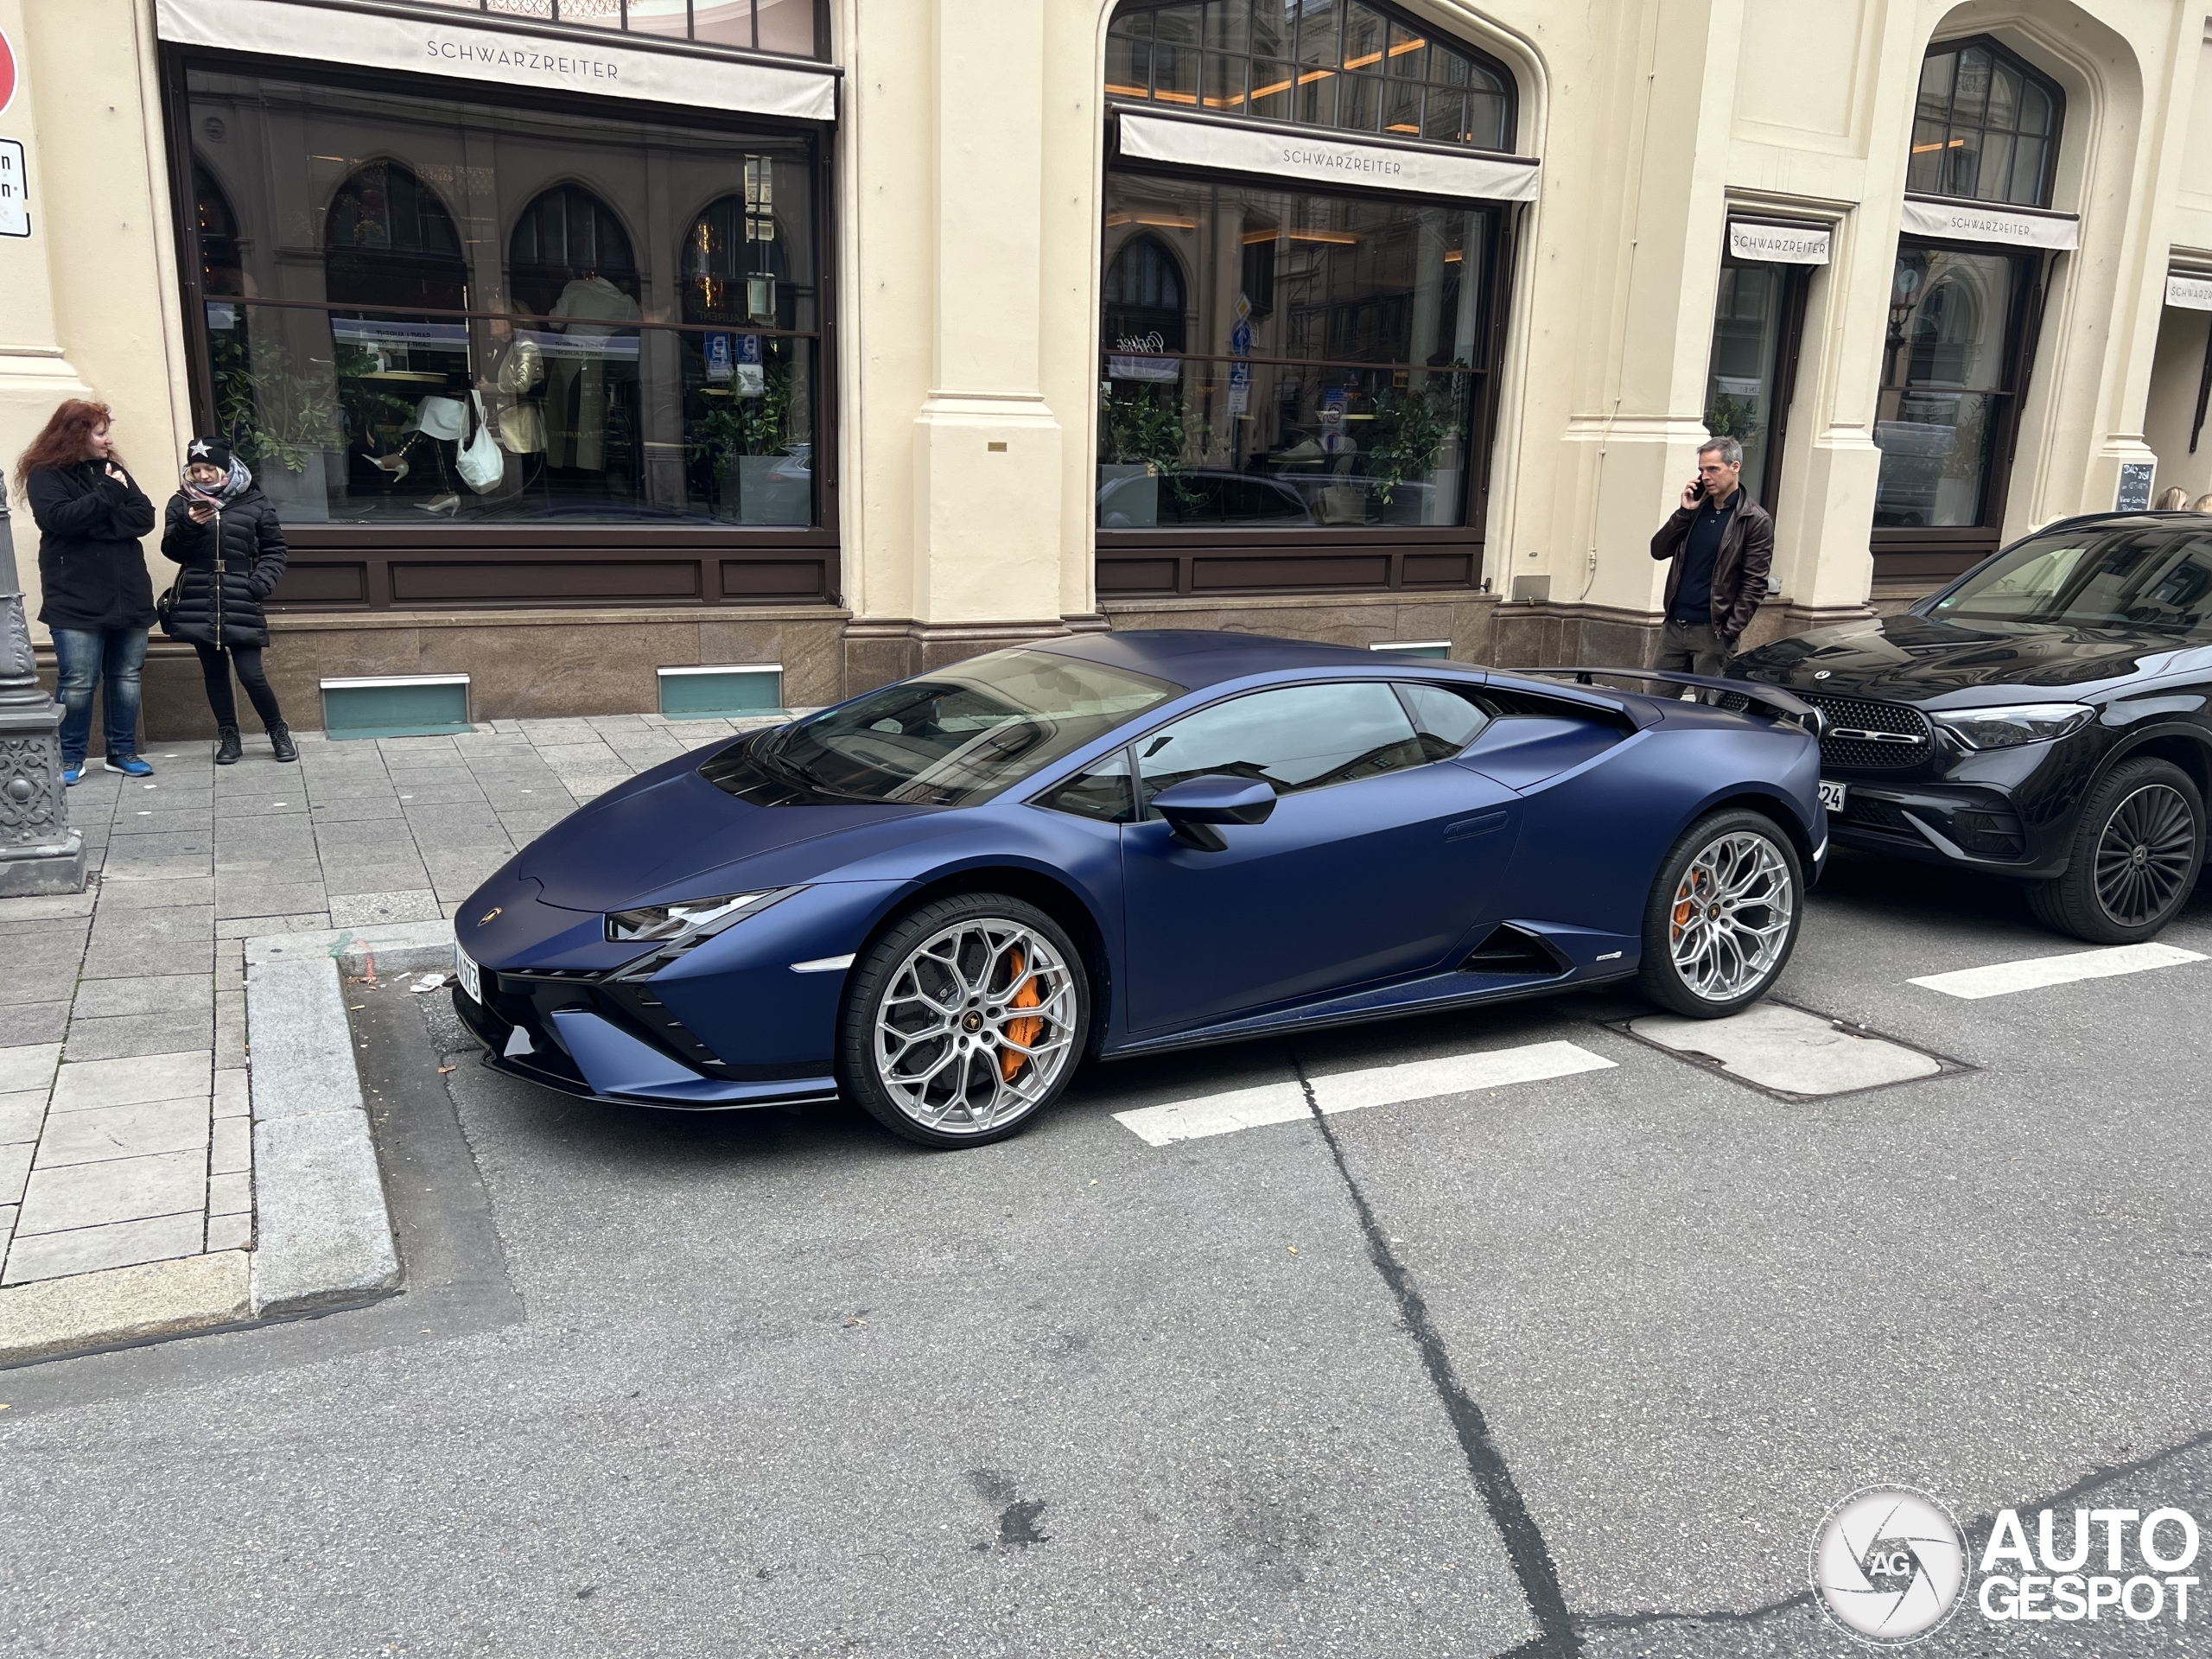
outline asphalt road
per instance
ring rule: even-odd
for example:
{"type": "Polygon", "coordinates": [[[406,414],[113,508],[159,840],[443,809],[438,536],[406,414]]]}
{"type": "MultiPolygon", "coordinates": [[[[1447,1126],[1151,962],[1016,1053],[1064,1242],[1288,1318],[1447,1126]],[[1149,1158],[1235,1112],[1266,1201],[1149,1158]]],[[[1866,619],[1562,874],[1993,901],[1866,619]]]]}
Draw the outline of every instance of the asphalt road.
{"type": "MultiPolygon", "coordinates": [[[[1807,1592],[1808,1545],[1829,1506],[1866,1484],[1903,1482],[1937,1494],[1980,1539],[1999,1509],[2178,1506],[2212,1517],[2205,1088],[2211,961],[1967,1001],[1906,983],[1910,977],[2082,948],[2036,930],[2012,893],[1890,865],[1843,861],[1817,898],[1782,995],[1961,1063],[1946,1076],[1812,1103],[1764,1094],[1623,1034],[1632,998],[1587,996],[1099,1069],[1046,1121],[998,1147],[925,1155],[843,1110],[687,1118],[576,1103],[480,1071],[442,999],[365,990],[356,1019],[410,1280],[404,1294],[370,1309],[0,1373],[0,1650],[23,1655],[1713,1656],[1850,1653],[1807,1592]],[[1115,1120],[1128,1109],[1414,1059],[1565,1039],[1615,1064],[1601,1070],[1154,1147],[1115,1120]]],[[[2190,1622],[1988,1624],[1968,1605],[1921,1653],[2212,1653],[2212,1601],[2190,1622]]],[[[2212,897],[2166,936],[2212,955],[2212,897]]]]}

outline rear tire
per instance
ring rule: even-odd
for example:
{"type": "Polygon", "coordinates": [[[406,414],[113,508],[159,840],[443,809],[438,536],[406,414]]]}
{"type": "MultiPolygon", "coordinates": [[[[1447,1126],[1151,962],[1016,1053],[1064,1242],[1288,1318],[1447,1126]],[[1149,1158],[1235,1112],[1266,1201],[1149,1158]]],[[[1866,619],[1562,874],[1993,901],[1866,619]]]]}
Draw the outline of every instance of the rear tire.
{"type": "Polygon", "coordinates": [[[2120,763],[2092,789],[2077,820],[2066,874],[2028,888],[2030,907],[2044,925],[2088,942],[2107,944],[2133,944],[2153,938],[2186,906],[2202,869],[2206,847],[2205,807],[2196,785],[2181,768],[2162,760],[2145,758],[2120,763]]]}
{"type": "Polygon", "coordinates": [[[958,895],[923,906],[894,923],[864,955],[851,974],[840,1025],[836,1070],[841,1090],[891,1132],[919,1145],[939,1148],[988,1144],[1014,1133],[1063,1094],[1084,1054],[1091,1014],[1083,958],[1064,930],[1044,912],[1008,894],[985,893],[958,895]]]}
{"type": "Polygon", "coordinates": [[[1764,995],[1789,962],[1802,915],[1804,885],[1799,856],[1789,836],[1769,817],[1747,809],[1727,809],[1707,815],[1686,830],[1662,865],[1646,906],[1639,982],[1647,996],[1669,1011],[1693,1018],[1720,1018],[1743,1010],[1764,995]]]}

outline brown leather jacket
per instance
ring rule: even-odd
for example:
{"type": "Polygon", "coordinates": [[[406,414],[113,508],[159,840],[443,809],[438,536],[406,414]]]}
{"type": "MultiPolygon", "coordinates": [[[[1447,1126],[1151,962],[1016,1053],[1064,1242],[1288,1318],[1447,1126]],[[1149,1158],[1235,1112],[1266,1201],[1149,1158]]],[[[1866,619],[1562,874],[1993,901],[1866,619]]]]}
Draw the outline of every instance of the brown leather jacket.
{"type": "MultiPolygon", "coordinates": [[[[1715,561],[1712,585],[1711,623],[1723,638],[1731,641],[1741,636],[1765,597],[1772,556],[1774,524],[1770,514],[1739,487],[1735,510],[1724,532],[1715,561]]],[[[1698,508],[1678,508],[1651,539],[1653,558],[1675,560],[1666,579],[1665,606],[1669,615],[1682,577],[1681,555],[1698,508]]]]}

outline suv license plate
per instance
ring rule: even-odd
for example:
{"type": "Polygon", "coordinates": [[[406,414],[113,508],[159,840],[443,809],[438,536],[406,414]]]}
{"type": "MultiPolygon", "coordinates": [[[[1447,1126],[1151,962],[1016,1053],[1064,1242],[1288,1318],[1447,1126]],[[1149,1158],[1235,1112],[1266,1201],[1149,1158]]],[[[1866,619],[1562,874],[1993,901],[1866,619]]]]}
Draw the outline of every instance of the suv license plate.
{"type": "Polygon", "coordinates": [[[1848,785],[1840,782],[1821,780],[1818,786],[1820,800],[1823,807],[1829,812],[1839,813],[1845,810],[1848,785]]]}
{"type": "Polygon", "coordinates": [[[480,1006],[483,1006],[479,965],[456,944],[455,950],[455,970],[461,988],[467,996],[480,1006]]]}

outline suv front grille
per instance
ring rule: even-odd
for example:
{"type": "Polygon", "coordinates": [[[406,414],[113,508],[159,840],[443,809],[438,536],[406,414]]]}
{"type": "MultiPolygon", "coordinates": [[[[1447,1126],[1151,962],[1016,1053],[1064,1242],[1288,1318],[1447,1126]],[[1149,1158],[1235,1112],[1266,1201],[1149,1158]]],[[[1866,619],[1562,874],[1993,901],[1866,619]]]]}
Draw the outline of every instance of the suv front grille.
{"type": "Polygon", "coordinates": [[[1811,692],[1798,692],[1802,698],[1819,709],[1827,724],[1821,745],[1823,762],[1837,767],[1862,770],[1892,769],[1923,765],[1931,753],[1932,734],[1928,722],[1917,710],[1904,705],[1811,692]]]}

